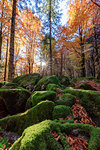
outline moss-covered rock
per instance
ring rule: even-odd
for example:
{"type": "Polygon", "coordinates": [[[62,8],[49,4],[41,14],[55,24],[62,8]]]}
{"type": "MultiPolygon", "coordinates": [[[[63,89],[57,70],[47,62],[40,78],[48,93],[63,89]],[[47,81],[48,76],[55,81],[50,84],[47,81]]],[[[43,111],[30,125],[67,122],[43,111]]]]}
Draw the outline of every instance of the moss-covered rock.
{"type": "Polygon", "coordinates": [[[59,80],[57,76],[55,75],[51,75],[53,76],[46,76],[39,80],[39,81],[36,86],[36,90],[38,91],[41,90],[46,90],[47,85],[50,84],[55,84],[59,85],[59,80]]]}
{"type": "Polygon", "coordinates": [[[38,104],[32,108],[23,113],[17,115],[11,116],[6,117],[2,119],[0,119],[0,125],[1,127],[7,129],[5,130],[10,131],[17,132],[19,134],[21,134],[24,130],[26,128],[32,125],[40,122],[47,119],[52,119],[52,114],[54,107],[54,103],[50,101],[46,100],[47,101],[43,101],[38,104]]]}
{"type": "Polygon", "coordinates": [[[26,109],[28,109],[36,105],[40,102],[46,100],[50,100],[55,102],[56,98],[56,93],[53,91],[35,91],[27,101],[26,105],[26,109]]]}
{"type": "Polygon", "coordinates": [[[48,84],[46,88],[47,91],[55,91],[56,93],[58,87],[59,89],[60,87],[60,86],[56,84],[48,84]]]}
{"type": "Polygon", "coordinates": [[[0,82],[0,88],[5,85],[9,83],[10,82],[4,81],[2,82],[0,82]]]}
{"type": "Polygon", "coordinates": [[[11,150],[33,150],[31,149],[38,150],[72,150],[72,149],[69,144],[66,138],[65,137],[65,133],[67,134],[72,131],[70,130],[77,129],[78,129],[85,132],[89,133],[90,137],[89,143],[88,146],[88,150],[98,150],[100,148],[99,144],[100,132],[100,128],[96,128],[90,125],[82,124],[73,124],[66,123],[62,125],[54,122],[54,121],[47,120],[38,124],[31,126],[26,129],[25,130],[20,138],[14,143],[10,149],[11,150]],[[53,135],[52,132],[54,131],[58,134],[59,138],[59,140],[56,140],[53,135]]]}
{"type": "Polygon", "coordinates": [[[30,94],[28,90],[22,89],[0,89],[0,97],[2,98],[7,111],[8,111],[8,114],[12,114],[10,115],[15,114],[21,112],[23,112],[25,109],[26,102],[27,100],[30,96],[30,94]]]}
{"type": "Polygon", "coordinates": [[[29,74],[23,75],[16,77],[13,81],[13,83],[17,83],[18,85],[24,88],[28,88],[28,86],[31,91],[34,89],[34,85],[36,85],[36,84],[40,79],[40,77],[41,79],[40,74],[36,73],[32,74],[29,74]]]}
{"type": "Polygon", "coordinates": [[[61,98],[61,100],[56,102],[58,105],[63,105],[70,106],[70,108],[73,104],[74,106],[75,101],[75,97],[71,94],[68,93],[64,94],[61,98]]]}
{"type": "Polygon", "coordinates": [[[18,84],[14,83],[11,83],[10,82],[6,83],[3,87],[2,85],[1,89],[22,89],[22,87],[19,87],[18,84]]]}
{"type": "Polygon", "coordinates": [[[53,114],[53,119],[66,118],[71,112],[71,108],[68,106],[62,105],[58,105],[54,107],[53,114]]]}
{"type": "Polygon", "coordinates": [[[4,99],[0,96],[0,119],[6,116],[7,116],[7,112],[6,107],[4,103],[4,99]]]}
{"type": "Polygon", "coordinates": [[[100,95],[100,91],[94,91],[86,90],[76,89],[70,88],[66,88],[64,91],[64,93],[69,93],[77,97],[80,101],[80,103],[86,110],[92,118],[93,120],[97,120],[98,124],[99,123],[98,125],[100,125],[100,95]]]}
{"type": "Polygon", "coordinates": [[[93,80],[98,83],[100,83],[100,79],[99,81],[97,78],[90,76],[92,77],[87,77],[75,78],[70,79],[70,85],[75,86],[75,84],[76,82],[85,81],[93,80]]]}
{"type": "Polygon", "coordinates": [[[91,84],[86,83],[82,83],[76,88],[78,89],[91,90],[92,90],[96,91],[97,90],[90,85],[91,84]]]}
{"type": "Polygon", "coordinates": [[[63,75],[58,77],[60,82],[60,84],[65,85],[63,86],[68,86],[70,83],[69,78],[66,76],[63,75]]]}

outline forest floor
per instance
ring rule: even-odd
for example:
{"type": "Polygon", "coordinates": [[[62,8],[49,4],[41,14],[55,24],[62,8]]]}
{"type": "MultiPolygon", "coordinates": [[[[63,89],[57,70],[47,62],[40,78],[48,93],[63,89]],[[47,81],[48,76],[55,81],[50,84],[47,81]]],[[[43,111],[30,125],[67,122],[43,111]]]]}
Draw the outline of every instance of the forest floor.
{"type": "MultiPolygon", "coordinates": [[[[94,123],[91,118],[88,114],[85,108],[80,104],[80,100],[75,96],[74,95],[75,101],[74,105],[72,105],[71,109],[72,113],[71,113],[65,118],[62,117],[57,119],[60,121],[62,121],[62,124],[65,124],[67,120],[72,119],[74,120],[74,123],[88,124],[93,126],[96,127],[95,121],[94,123]]],[[[81,136],[79,131],[77,130],[79,129],[74,129],[69,134],[65,133],[65,137],[72,149],[73,150],[88,150],[89,135],[85,135],[85,134],[81,136]]],[[[20,136],[17,133],[13,132],[8,132],[5,130],[0,130],[0,150],[9,150],[9,149],[13,144],[20,136]]],[[[98,83],[93,80],[89,80],[89,81],[84,80],[82,81],[76,82],[74,88],[76,89],[82,84],[86,83],[88,84],[97,91],[100,91],[100,83],[98,83]]],[[[57,90],[57,97],[58,97],[57,101],[60,101],[62,96],[64,95],[63,91],[59,88],[57,90]]],[[[55,130],[54,132],[52,132],[53,137],[59,142],[60,136],[55,130]]],[[[1,115],[0,118],[3,118],[1,115]]],[[[99,139],[99,143],[100,145],[100,141],[99,139]]]]}

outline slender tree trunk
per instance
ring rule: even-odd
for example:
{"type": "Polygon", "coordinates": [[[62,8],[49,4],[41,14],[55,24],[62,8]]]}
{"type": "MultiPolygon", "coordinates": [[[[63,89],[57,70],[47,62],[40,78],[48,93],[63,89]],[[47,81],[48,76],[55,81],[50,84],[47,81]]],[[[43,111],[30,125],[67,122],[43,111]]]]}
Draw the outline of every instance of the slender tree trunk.
{"type": "Polygon", "coordinates": [[[92,65],[92,71],[93,73],[92,74],[95,78],[95,67],[94,54],[94,48],[93,51],[93,55],[91,57],[92,63],[91,61],[92,65]]]}
{"type": "Polygon", "coordinates": [[[86,76],[85,67],[85,59],[84,48],[84,44],[82,36],[82,31],[81,27],[79,27],[79,31],[80,39],[81,53],[81,60],[82,58],[81,62],[82,72],[82,77],[85,77],[86,76]]]}
{"type": "Polygon", "coordinates": [[[63,63],[63,54],[61,49],[61,69],[60,67],[61,71],[60,69],[60,75],[62,75],[63,63]]]}
{"type": "Polygon", "coordinates": [[[1,61],[1,57],[2,45],[2,23],[1,23],[0,36],[0,59],[1,61]]]}
{"type": "Polygon", "coordinates": [[[15,25],[16,11],[17,0],[13,0],[13,4],[12,15],[11,30],[10,37],[10,43],[9,56],[8,72],[8,81],[12,81],[14,77],[14,44],[15,30],[15,25]]]}
{"type": "Polygon", "coordinates": [[[7,64],[8,52],[8,40],[7,38],[7,43],[6,56],[5,66],[4,77],[4,81],[6,81],[7,69],[7,64]]]}
{"type": "MultiPolygon", "coordinates": [[[[1,57],[2,47],[2,26],[3,26],[1,21],[0,34],[0,59],[1,61],[1,57]]],[[[2,5],[1,19],[2,17],[3,19],[4,7],[4,0],[3,0],[2,5]]]]}
{"type": "Polygon", "coordinates": [[[50,75],[52,75],[52,48],[51,35],[51,0],[50,0],[49,7],[49,27],[50,31],[49,35],[50,43],[50,75]]]}
{"type": "Polygon", "coordinates": [[[100,68],[99,59],[99,52],[98,48],[97,39],[96,27],[94,27],[94,54],[95,68],[95,77],[99,79],[100,79],[100,69],[99,66],[100,68]]]}
{"type": "Polygon", "coordinates": [[[28,63],[29,63],[29,75],[31,72],[31,68],[30,59],[28,63]]]}

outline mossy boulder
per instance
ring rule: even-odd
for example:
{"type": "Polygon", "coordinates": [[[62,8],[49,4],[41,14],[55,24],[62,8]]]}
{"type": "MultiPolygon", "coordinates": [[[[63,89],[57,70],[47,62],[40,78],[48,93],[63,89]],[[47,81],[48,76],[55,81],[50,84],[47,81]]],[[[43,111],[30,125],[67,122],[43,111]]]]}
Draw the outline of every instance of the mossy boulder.
{"type": "Polygon", "coordinates": [[[90,85],[91,84],[86,83],[82,83],[76,88],[78,89],[91,90],[92,90],[96,91],[97,90],[90,85]]]}
{"type": "Polygon", "coordinates": [[[7,112],[6,107],[4,103],[4,99],[0,96],[0,119],[6,116],[7,116],[7,112]]]}
{"type": "Polygon", "coordinates": [[[27,101],[26,105],[26,109],[28,109],[36,105],[40,102],[46,100],[50,100],[55,102],[56,98],[56,92],[52,91],[35,91],[27,101]]]}
{"type": "Polygon", "coordinates": [[[39,103],[35,106],[23,113],[16,115],[6,117],[2,119],[0,119],[0,125],[1,127],[6,129],[7,131],[11,131],[16,132],[20,135],[24,130],[26,128],[32,125],[40,122],[47,119],[52,119],[52,114],[54,107],[54,103],[50,101],[46,100],[47,101],[43,101],[39,103]]]}
{"type": "Polygon", "coordinates": [[[59,85],[59,80],[57,76],[55,75],[51,75],[53,76],[46,76],[39,80],[39,81],[36,86],[36,90],[38,91],[42,90],[46,90],[47,85],[50,84],[55,84],[59,85]]]}
{"type": "Polygon", "coordinates": [[[23,75],[16,77],[13,81],[13,83],[16,83],[20,86],[24,88],[28,88],[32,91],[34,88],[34,87],[38,81],[39,81],[41,77],[40,78],[40,74],[36,73],[32,74],[29,74],[23,75]]]}
{"type": "Polygon", "coordinates": [[[59,89],[60,87],[60,86],[56,84],[48,84],[46,88],[47,91],[55,91],[56,93],[58,87],[59,89]]]}
{"type": "Polygon", "coordinates": [[[22,87],[19,87],[18,84],[14,83],[11,83],[10,82],[6,83],[3,87],[2,85],[1,89],[22,89],[22,87]]]}
{"type": "Polygon", "coordinates": [[[26,102],[27,100],[30,96],[30,94],[28,90],[24,89],[0,89],[0,96],[3,100],[5,106],[8,113],[8,114],[12,114],[10,115],[15,114],[21,112],[23,112],[25,109],[26,102]]]}
{"type": "Polygon", "coordinates": [[[0,82],[0,88],[5,85],[9,83],[10,82],[4,81],[2,82],[0,82]]]}
{"type": "Polygon", "coordinates": [[[60,82],[60,84],[65,85],[63,86],[68,86],[70,83],[70,81],[68,77],[63,75],[62,75],[58,77],[60,82]]]}
{"type": "Polygon", "coordinates": [[[64,91],[64,93],[69,93],[77,97],[80,101],[80,103],[86,110],[95,122],[97,120],[98,123],[96,124],[100,125],[100,91],[85,90],[79,89],[74,89],[70,87],[71,88],[66,88],[64,91]]]}
{"type": "Polygon", "coordinates": [[[71,94],[68,93],[64,94],[61,98],[61,100],[56,102],[58,105],[63,105],[70,106],[70,108],[73,104],[74,106],[75,101],[75,97],[71,94]]]}
{"type": "Polygon", "coordinates": [[[53,119],[65,118],[72,112],[70,107],[68,106],[62,105],[58,105],[54,107],[53,114],[53,119]]]}
{"type": "Polygon", "coordinates": [[[62,124],[56,123],[53,121],[47,120],[38,124],[31,126],[24,130],[21,137],[11,146],[10,150],[33,150],[31,149],[38,150],[72,150],[72,149],[69,144],[66,138],[65,139],[65,134],[69,134],[73,129],[77,129],[84,132],[84,133],[88,133],[90,136],[88,147],[88,150],[98,150],[100,147],[99,143],[100,133],[100,128],[96,128],[90,125],[82,124],[78,124],[68,123],[62,124]],[[56,140],[53,135],[52,132],[56,132],[58,134],[59,138],[59,140],[56,140]]]}
{"type": "Polygon", "coordinates": [[[64,150],[62,149],[68,150],[72,150],[72,149],[69,144],[67,140],[66,141],[64,137],[60,132],[60,140],[62,144],[59,143],[54,137],[51,132],[53,131],[51,130],[57,130],[57,127],[59,131],[60,127],[59,129],[57,126],[58,125],[53,122],[49,120],[45,120],[47,121],[44,121],[38,124],[32,126],[26,129],[25,130],[20,138],[14,143],[10,149],[11,150],[33,150],[31,149],[38,150],[64,150]]]}

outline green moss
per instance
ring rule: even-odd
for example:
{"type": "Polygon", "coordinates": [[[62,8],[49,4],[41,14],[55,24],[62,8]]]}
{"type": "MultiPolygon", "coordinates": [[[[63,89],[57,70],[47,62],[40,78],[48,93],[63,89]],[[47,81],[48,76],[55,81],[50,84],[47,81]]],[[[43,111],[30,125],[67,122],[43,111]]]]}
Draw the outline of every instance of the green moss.
{"type": "Polygon", "coordinates": [[[75,99],[73,95],[67,93],[65,94],[61,97],[61,100],[56,102],[58,105],[66,105],[71,107],[75,102],[75,99]]]}
{"type": "Polygon", "coordinates": [[[79,89],[89,90],[93,90],[96,91],[96,89],[91,86],[91,85],[87,83],[83,83],[79,85],[78,88],[79,89]]]}
{"type": "Polygon", "coordinates": [[[48,100],[55,101],[56,99],[56,93],[53,91],[35,91],[27,101],[26,105],[26,109],[30,108],[36,105],[38,105],[36,104],[44,100],[48,100]]]}
{"type": "Polygon", "coordinates": [[[0,82],[0,88],[5,85],[9,83],[10,82],[4,81],[2,82],[0,82]]]}
{"type": "Polygon", "coordinates": [[[6,83],[5,85],[0,88],[3,89],[22,89],[22,87],[19,87],[18,84],[14,83],[6,83]]]}
{"type": "Polygon", "coordinates": [[[63,86],[68,86],[70,83],[69,78],[66,76],[63,75],[58,77],[60,82],[60,84],[65,85],[63,86]]]}
{"type": "Polygon", "coordinates": [[[56,119],[54,120],[53,121],[60,124],[67,123],[74,123],[74,120],[73,119],[63,120],[65,119],[61,120],[56,119]]]}
{"type": "Polygon", "coordinates": [[[71,108],[69,106],[61,105],[57,105],[59,106],[55,106],[53,112],[53,119],[66,118],[71,112],[71,108]]]}
{"type": "MultiPolygon", "coordinates": [[[[86,110],[92,118],[94,121],[95,119],[99,121],[98,118],[100,118],[100,91],[94,91],[86,90],[76,89],[70,88],[66,88],[64,91],[64,93],[69,93],[75,96],[79,99],[81,104],[86,110]]],[[[97,124],[100,125],[100,122],[97,124]]]]}
{"type": "Polygon", "coordinates": [[[38,150],[48,150],[46,149],[53,150],[63,150],[63,149],[62,145],[58,142],[56,140],[53,136],[51,132],[52,128],[56,128],[54,126],[56,125],[51,121],[47,120],[49,121],[44,121],[39,124],[37,124],[28,128],[24,131],[22,135],[13,145],[10,149],[11,150],[33,150],[31,149],[38,150]]]}
{"type": "Polygon", "coordinates": [[[22,89],[0,89],[0,97],[2,98],[7,110],[9,114],[13,114],[21,112],[23,112],[25,109],[26,102],[27,100],[30,96],[30,94],[28,90],[22,89]]]}
{"type": "Polygon", "coordinates": [[[46,90],[47,85],[50,84],[55,84],[59,85],[59,81],[57,76],[55,75],[51,75],[53,76],[48,76],[44,77],[40,80],[39,81],[37,84],[36,89],[37,91],[42,90],[46,90]]]}
{"type": "Polygon", "coordinates": [[[10,146],[12,145],[8,144],[8,139],[6,137],[2,137],[2,139],[0,141],[0,148],[4,149],[5,146],[5,149],[12,147],[10,146]]]}
{"type": "MultiPolygon", "coordinates": [[[[13,81],[13,83],[17,83],[19,86],[26,88],[27,86],[32,85],[34,89],[34,85],[36,85],[37,82],[40,80],[40,75],[38,73],[34,73],[34,74],[26,74],[26,75],[22,75],[15,78],[13,81]]],[[[31,87],[32,88],[32,87],[31,87]]],[[[32,89],[31,90],[32,90],[32,89]]]]}
{"type": "Polygon", "coordinates": [[[56,93],[57,88],[60,88],[60,86],[56,84],[48,84],[46,88],[46,90],[51,91],[55,91],[56,93]]]}
{"type": "Polygon", "coordinates": [[[38,150],[72,150],[72,149],[69,144],[66,138],[65,139],[65,134],[66,134],[70,133],[73,129],[77,129],[84,132],[89,134],[90,136],[90,138],[88,146],[88,150],[98,150],[99,146],[100,130],[100,128],[96,128],[90,125],[82,124],[75,123],[75,124],[68,123],[62,124],[56,123],[53,121],[47,120],[38,124],[31,126],[26,129],[25,130],[20,138],[14,143],[10,149],[11,150],[33,150],[31,149],[38,150]],[[57,142],[56,140],[53,136],[52,134],[53,130],[54,132],[55,130],[59,137],[59,139],[57,142]]]}
{"type": "Polygon", "coordinates": [[[17,115],[11,116],[6,117],[2,119],[0,119],[0,125],[2,128],[6,128],[6,130],[16,132],[19,134],[21,134],[24,130],[26,128],[29,126],[37,123],[47,119],[52,119],[52,112],[54,107],[54,103],[50,101],[45,101],[41,102],[32,108],[23,113],[17,115]]]}
{"type": "Polygon", "coordinates": [[[83,80],[88,80],[86,81],[93,80],[98,83],[100,83],[100,79],[99,81],[97,78],[90,76],[92,77],[86,77],[74,78],[70,79],[70,83],[73,84],[77,82],[79,82],[83,80]]]}

